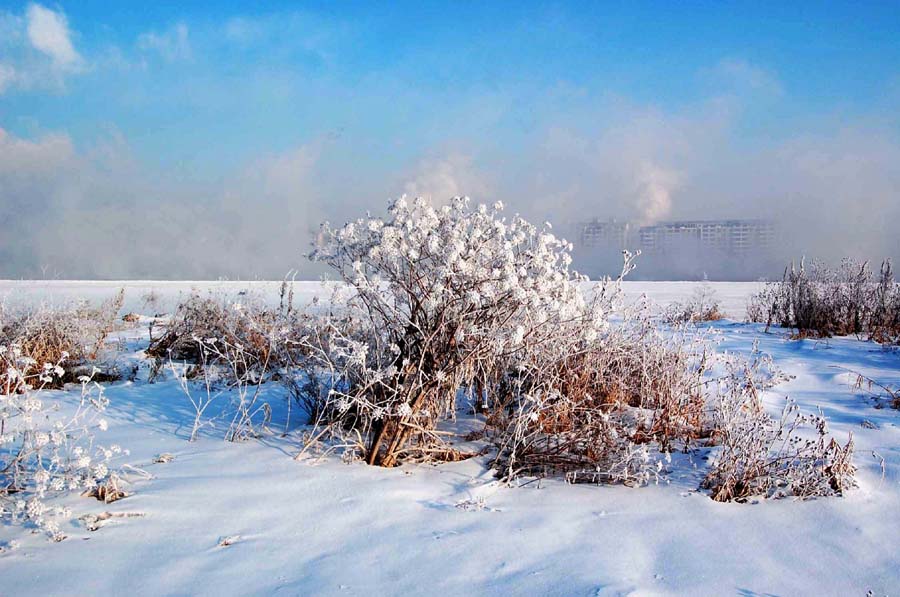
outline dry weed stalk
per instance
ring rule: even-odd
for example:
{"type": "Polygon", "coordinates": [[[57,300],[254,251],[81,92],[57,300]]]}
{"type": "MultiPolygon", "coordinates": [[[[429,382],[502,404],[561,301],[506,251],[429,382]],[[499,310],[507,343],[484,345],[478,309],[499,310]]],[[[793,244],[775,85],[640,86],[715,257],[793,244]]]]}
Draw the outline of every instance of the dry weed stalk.
{"type": "MultiPolygon", "coordinates": [[[[95,308],[86,302],[60,307],[42,306],[13,310],[0,306],[0,344],[20,350],[21,355],[38,363],[60,363],[68,374],[56,377],[49,383],[57,388],[64,382],[75,381],[80,367],[97,361],[107,337],[113,330],[124,299],[124,288],[115,295],[95,308]]],[[[0,371],[0,383],[4,381],[5,371],[0,371]]]]}
{"type": "Polygon", "coordinates": [[[653,325],[647,311],[642,310],[595,341],[581,345],[557,345],[558,354],[554,356],[540,350],[535,352],[520,376],[519,392],[510,395],[510,400],[497,406],[489,418],[489,435],[498,450],[494,465],[507,480],[522,475],[564,474],[571,482],[619,482],[629,484],[643,484],[655,477],[661,465],[650,458],[653,452],[669,452],[679,441],[684,448],[704,436],[706,418],[703,391],[703,377],[711,356],[705,336],[682,333],[664,337],[653,325]]]}
{"type": "MultiPolygon", "coordinates": [[[[194,295],[179,306],[164,335],[155,341],[148,352],[161,363],[165,354],[167,368],[179,382],[195,411],[195,418],[190,436],[192,442],[207,421],[209,409],[223,397],[229,398],[227,411],[219,414],[230,419],[224,438],[229,441],[238,441],[258,436],[261,428],[267,426],[271,417],[271,406],[261,399],[263,384],[276,378],[284,380],[289,387],[294,387],[297,343],[290,338],[303,334],[298,329],[305,320],[305,316],[293,310],[293,288],[286,282],[282,286],[281,305],[276,309],[268,309],[259,301],[247,300],[230,302],[194,295]],[[200,389],[193,381],[198,379],[202,382],[200,389]]],[[[286,429],[290,422],[290,400],[289,413],[286,429]]]]}
{"type": "Polygon", "coordinates": [[[702,485],[715,501],[743,501],[755,496],[808,498],[820,496],[838,495],[855,486],[855,467],[852,462],[853,446],[852,433],[844,446],[829,436],[825,416],[802,414],[795,402],[787,399],[779,419],[771,417],[763,410],[757,391],[771,386],[772,380],[761,386],[760,381],[765,377],[757,375],[762,365],[770,366],[766,359],[756,361],[748,377],[747,362],[731,357],[726,362],[726,373],[718,380],[719,386],[714,412],[715,438],[722,447],[702,485]],[[756,378],[755,383],[748,383],[748,378],[756,378]]]}
{"type": "Polygon", "coordinates": [[[695,290],[687,301],[674,303],[667,308],[664,315],[666,321],[677,324],[688,323],[696,323],[718,321],[724,318],[715,292],[707,282],[703,282],[701,286],[695,290]]]}
{"type": "Polygon", "coordinates": [[[6,374],[0,388],[0,518],[33,523],[56,542],[65,538],[57,519],[68,516],[68,509],[50,506],[45,499],[53,495],[73,490],[92,490],[115,483],[115,473],[109,470],[111,457],[124,452],[117,446],[104,447],[94,443],[94,429],[106,430],[107,422],[100,417],[107,404],[102,387],[89,376],[81,377],[81,401],[70,416],[54,415],[54,401],[45,392],[65,374],[61,361],[40,366],[31,357],[25,356],[20,348],[0,345],[0,367],[6,374]]]}
{"type": "Polygon", "coordinates": [[[884,392],[887,396],[890,406],[896,409],[900,409],[900,388],[889,386],[857,371],[843,367],[834,367],[843,370],[855,377],[854,387],[858,389],[864,389],[874,396],[875,399],[879,398],[873,390],[877,388],[884,392]]]}
{"type": "Polygon", "coordinates": [[[889,260],[884,261],[877,275],[872,272],[867,262],[859,263],[845,258],[838,269],[830,269],[817,261],[808,266],[802,259],[798,268],[792,263],[785,271],[781,281],[769,284],[759,293],[753,296],[748,305],[748,318],[753,321],[766,323],[767,329],[773,324],[796,330],[796,337],[829,337],[835,335],[863,335],[869,339],[883,343],[900,343],[900,287],[894,279],[892,266],[889,260]]]}

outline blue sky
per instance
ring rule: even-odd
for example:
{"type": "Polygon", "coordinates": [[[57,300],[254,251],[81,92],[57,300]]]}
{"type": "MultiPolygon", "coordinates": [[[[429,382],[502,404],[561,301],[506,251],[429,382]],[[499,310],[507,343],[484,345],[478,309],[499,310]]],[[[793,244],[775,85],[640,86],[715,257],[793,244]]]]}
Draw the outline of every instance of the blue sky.
{"type": "MultiPolygon", "coordinates": [[[[835,212],[859,203],[849,184],[864,171],[880,208],[896,201],[894,160],[900,130],[900,8],[897,3],[634,3],[316,2],[279,3],[201,2],[107,3],[86,2],[0,3],[0,127],[5,133],[8,191],[0,194],[8,209],[25,201],[45,206],[48,214],[70,210],[102,216],[101,204],[127,215],[153,205],[209,207],[239,217],[244,236],[260,236],[239,206],[274,212],[259,225],[281,222],[307,231],[310,219],[339,218],[363,208],[379,209],[391,195],[460,192],[504,201],[525,213],[567,221],[587,213],[603,217],[695,217],[699,212],[724,217],[752,206],[765,212],[794,201],[796,208],[827,190],[835,212]],[[59,179],[52,188],[22,178],[28,155],[59,179]],[[836,185],[810,173],[811,166],[845,172],[836,185]]],[[[137,274],[132,259],[85,267],[84,262],[102,259],[103,246],[95,243],[76,261],[45,242],[30,251],[0,250],[23,262],[8,273],[21,276],[41,262],[65,273],[108,276],[137,274]]],[[[184,266],[185,275],[228,275],[228,265],[211,261],[201,266],[184,266]]],[[[293,236],[284,231],[283,244],[256,247],[281,253],[293,236]]],[[[228,219],[206,236],[225,238],[228,219]]],[[[888,239],[866,250],[894,251],[888,239]]]]}

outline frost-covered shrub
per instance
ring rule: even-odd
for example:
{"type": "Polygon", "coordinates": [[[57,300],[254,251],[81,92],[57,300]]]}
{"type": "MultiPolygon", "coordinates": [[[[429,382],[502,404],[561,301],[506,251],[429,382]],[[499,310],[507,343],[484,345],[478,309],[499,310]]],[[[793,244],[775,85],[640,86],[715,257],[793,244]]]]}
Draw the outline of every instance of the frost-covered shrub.
{"type": "Polygon", "coordinates": [[[344,282],[328,305],[311,314],[297,354],[304,375],[296,387],[313,418],[304,450],[330,436],[372,465],[391,466],[412,459],[456,459],[465,456],[448,447],[438,423],[456,414],[458,398],[467,396],[487,422],[483,436],[494,449],[491,464],[502,478],[558,474],[573,482],[644,484],[660,473],[671,450],[717,439],[726,446],[708,485],[729,487],[716,495],[733,497],[734,488],[789,485],[800,496],[823,490],[814,488],[819,454],[842,490],[853,476],[849,449],[830,444],[792,445],[762,466],[770,480],[730,482],[730,471],[758,470],[757,453],[744,448],[765,445],[768,451],[778,437],[794,438],[799,425],[819,421],[799,418],[778,428],[748,399],[776,379],[766,371],[771,362],[759,356],[741,365],[731,358],[725,398],[708,374],[719,363],[707,330],[675,325],[661,330],[644,306],[622,308],[620,281],[633,267],[633,256],[625,252],[622,274],[597,285],[589,295],[579,290],[583,277],[570,270],[569,244],[517,217],[504,219],[501,205],[471,207],[467,199],[458,198],[439,210],[422,200],[395,202],[386,220],[365,217],[335,230],[326,226],[314,257],[334,267],[344,282]],[[739,419],[744,410],[758,418],[739,419]],[[782,455],[794,455],[786,465],[782,455]],[[735,411],[725,408],[737,400],[735,411]]]}
{"type": "Polygon", "coordinates": [[[164,324],[165,332],[151,342],[146,352],[160,364],[172,360],[195,365],[192,375],[203,374],[203,368],[221,364],[228,366],[230,359],[211,350],[203,351],[203,341],[213,338],[241,349],[241,365],[251,369],[261,369],[264,365],[285,364],[290,356],[283,353],[284,343],[272,343],[275,336],[301,335],[296,331],[304,316],[293,308],[293,287],[285,281],[281,290],[281,301],[278,307],[268,307],[261,298],[244,293],[234,297],[194,294],[178,304],[172,317],[164,324]]]}
{"type": "Polygon", "coordinates": [[[194,337],[192,342],[197,353],[196,372],[191,376],[199,379],[199,384],[193,384],[188,377],[192,370],[179,365],[174,361],[169,361],[168,366],[195,410],[195,417],[190,437],[191,441],[195,440],[205,421],[209,408],[224,398],[228,401],[217,415],[225,418],[228,423],[224,438],[229,441],[239,441],[259,436],[259,427],[267,425],[271,416],[271,406],[260,398],[262,387],[275,364],[271,359],[276,351],[272,345],[274,340],[271,336],[267,339],[269,344],[261,353],[247,350],[242,344],[212,336],[207,338],[194,337]]]}
{"type": "Polygon", "coordinates": [[[891,260],[887,260],[882,263],[878,277],[876,278],[869,309],[867,331],[871,339],[884,343],[900,343],[900,286],[894,278],[891,260]]]}
{"type": "Polygon", "coordinates": [[[198,364],[201,356],[201,347],[198,339],[217,338],[240,344],[258,360],[265,360],[269,357],[268,346],[261,328],[274,321],[274,316],[260,302],[241,297],[230,299],[211,295],[205,296],[195,293],[177,305],[175,312],[165,326],[165,332],[151,342],[146,354],[152,357],[165,360],[170,359],[198,364]]]}
{"type": "Polygon", "coordinates": [[[453,416],[458,393],[466,389],[479,395],[477,400],[489,402],[497,397],[497,392],[514,382],[515,361],[526,346],[552,345],[577,328],[580,338],[594,338],[606,328],[612,298],[604,291],[587,301],[577,286],[585,278],[570,270],[570,244],[518,217],[503,218],[501,205],[471,207],[467,198],[457,198],[438,210],[419,198],[410,205],[402,198],[391,207],[388,219],[364,218],[337,229],[323,228],[323,241],[312,257],[333,267],[351,289],[345,300],[333,305],[307,340],[311,367],[325,378],[320,413],[336,413],[342,425],[358,431],[368,463],[391,466],[440,442],[434,428],[441,417],[453,416]]]}
{"type": "Polygon", "coordinates": [[[665,310],[665,319],[670,322],[677,323],[695,323],[721,320],[724,316],[721,311],[719,302],[715,292],[708,283],[705,282],[695,290],[687,301],[674,303],[665,310]]]}
{"type": "MultiPolygon", "coordinates": [[[[105,339],[113,329],[124,298],[124,292],[120,291],[116,296],[97,306],[91,306],[86,301],[64,306],[53,306],[43,305],[32,308],[24,307],[17,309],[4,308],[0,304],[0,344],[17,348],[22,355],[39,363],[61,363],[66,375],[52,379],[49,383],[56,387],[62,383],[76,380],[86,365],[95,363],[99,357],[105,339]]],[[[0,384],[6,374],[0,370],[0,384]]]]}
{"type": "Polygon", "coordinates": [[[94,429],[105,430],[107,425],[101,414],[107,404],[102,387],[87,376],[81,378],[81,402],[70,416],[59,415],[54,400],[45,391],[65,374],[63,357],[58,361],[39,364],[17,347],[0,345],[0,366],[6,374],[0,387],[0,519],[33,523],[56,542],[65,538],[58,522],[70,515],[66,509],[48,505],[47,498],[72,490],[94,490],[115,481],[115,473],[108,468],[110,459],[122,450],[117,446],[103,447],[94,443],[94,429]]]}
{"type": "Polygon", "coordinates": [[[748,305],[748,317],[751,321],[765,322],[767,326],[776,325],[797,330],[798,336],[828,337],[834,335],[865,334],[871,339],[881,342],[900,342],[900,286],[895,282],[890,261],[884,261],[877,275],[873,273],[867,262],[858,263],[846,258],[838,269],[831,269],[818,262],[808,266],[802,260],[798,269],[793,264],[786,269],[781,281],[769,284],[759,293],[753,296],[748,305]]]}
{"type": "Polygon", "coordinates": [[[757,393],[771,386],[777,378],[766,374],[765,370],[771,367],[771,360],[757,355],[754,361],[732,358],[725,359],[726,373],[720,378],[714,411],[714,438],[721,446],[702,485],[715,501],[741,501],[755,496],[775,498],[789,496],[804,498],[838,495],[855,486],[852,434],[843,446],[829,436],[826,420],[822,415],[802,414],[794,401],[787,400],[779,419],[773,418],[763,408],[757,393]]]}
{"type": "MultiPolygon", "coordinates": [[[[636,321],[626,315],[626,321],[589,342],[575,340],[557,345],[558,355],[549,355],[546,349],[538,347],[526,368],[521,392],[492,413],[490,421],[494,429],[490,434],[497,448],[495,465],[504,477],[561,473],[571,482],[620,482],[628,484],[642,484],[655,477],[662,463],[652,455],[669,452],[678,441],[683,448],[707,434],[703,376],[710,356],[707,338],[676,333],[664,337],[652,325],[645,310],[636,321]]],[[[577,338],[577,330],[569,330],[567,336],[577,338]]]]}
{"type": "Polygon", "coordinates": [[[633,268],[633,255],[626,254],[622,274],[615,280],[604,280],[587,296],[578,287],[585,278],[570,270],[569,244],[515,216],[510,221],[502,217],[502,206],[471,208],[467,199],[456,198],[450,205],[437,210],[422,200],[396,202],[387,221],[371,218],[357,221],[337,230],[326,228],[315,257],[331,265],[350,286],[345,296],[331,301],[306,338],[309,375],[303,392],[320,430],[312,439],[333,430],[349,430],[358,437],[359,450],[369,463],[390,466],[408,458],[459,458],[443,445],[437,423],[455,414],[457,397],[467,394],[480,412],[487,414],[488,437],[497,449],[494,465],[505,478],[519,475],[560,473],[575,481],[642,483],[655,469],[649,451],[702,434],[703,402],[700,386],[703,354],[690,340],[658,335],[644,310],[614,328],[609,325],[610,315],[622,312],[619,280],[633,268]]]}
{"type": "MultiPolygon", "coordinates": [[[[179,382],[196,413],[190,439],[195,440],[200,429],[215,417],[227,421],[226,440],[236,441],[258,436],[260,432],[270,421],[271,409],[269,403],[261,399],[263,383],[282,380],[290,390],[296,387],[297,379],[304,376],[297,366],[302,359],[303,344],[296,339],[305,336],[309,317],[293,309],[293,288],[286,282],[282,287],[281,304],[276,308],[270,308],[261,301],[245,294],[232,301],[221,297],[193,295],[179,305],[164,334],[151,343],[148,353],[156,359],[157,374],[165,366],[179,382]],[[215,403],[217,407],[212,417],[210,409],[215,403]]],[[[286,427],[290,422],[290,400],[286,427]]]]}

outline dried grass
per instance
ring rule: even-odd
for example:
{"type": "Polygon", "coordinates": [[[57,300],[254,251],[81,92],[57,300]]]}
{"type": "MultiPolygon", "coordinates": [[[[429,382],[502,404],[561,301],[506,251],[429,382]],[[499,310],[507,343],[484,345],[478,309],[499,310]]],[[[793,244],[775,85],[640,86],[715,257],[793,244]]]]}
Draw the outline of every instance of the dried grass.
{"type": "MultiPolygon", "coordinates": [[[[82,373],[81,368],[99,359],[106,338],[115,328],[118,313],[122,306],[124,298],[124,289],[95,308],[84,302],[62,307],[39,306],[34,308],[23,308],[16,310],[0,308],[0,344],[19,350],[22,356],[42,365],[46,363],[60,364],[68,374],[54,379],[51,385],[58,385],[75,380],[82,373]]],[[[110,371],[99,376],[116,377],[110,371]]],[[[0,371],[0,383],[2,383],[4,373],[0,371]]]]}
{"type": "Polygon", "coordinates": [[[808,266],[802,260],[798,268],[792,264],[786,269],[781,281],[768,284],[762,291],[751,298],[747,309],[749,321],[766,323],[767,329],[774,325],[795,330],[794,338],[818,338],[839,335],[860,335],[881,343],[900,343],[900,285],[895,281],[891,261],[885,260],[877,274],[873,273],[867,262],[859,263],[845,258],[838,269],[831,269],[820,263],[814,262],[808,266]]]}

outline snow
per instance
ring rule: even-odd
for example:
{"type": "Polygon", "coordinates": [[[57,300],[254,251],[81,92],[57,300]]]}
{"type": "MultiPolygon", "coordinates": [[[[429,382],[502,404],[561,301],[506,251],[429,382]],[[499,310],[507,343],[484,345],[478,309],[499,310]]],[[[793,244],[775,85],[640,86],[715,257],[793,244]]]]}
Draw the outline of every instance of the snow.
{"type": "MultiPolygon", "coordinates": [[[[57,304],[83,299],[97,301],[109,298],[120,289],[125,289],[124,311],[146,311],[145,298],[152,291],[158,298],[159,312],[170,311],[178,301],[194,292],[233,295],[245,292],[261,297],[271,303],[277,303],[282,281],[135,281],[131,280],[109,281],[84,281],[52,280],[35,281],[19,280],[0,280],[0,301],[12,304],[42,302],[57,304]]],[[[624,281],[623,286],[626,301],[633,301],[646,294],[661,308],[673,303],[687,301],[700,283],[692,282],[624,281]]],[[[736,320],[745,319],[747,298],[763,285],[759,282],[707,282],[720,302],[724,314],[736,320]]],[[[314,296],[327,297],[328,293],[322,290],[322,283],[313,281],[298,281],[293,283],[296,303],[301,304],[311,301],[314,296]]]]}
{"type": "MultiPolygon", "coordinates": [[[[777,500],[750,504],[716,503],[697,488],[705,470],[704,452],[676,455],[665,483],[639,488],[570,485],[550,479],[520,487],[499,486],[481,458],[439,466],[408,465],[392,470],[343,463],[335,456],[297,461],[297,431],[283,437],[276,431],[259,441],[234,444],[221,441],[222,432],[207,428],[196,443],[187,442],[194,413],[175,380],[120,382],[107,387],[109,430],[101,434],[104,443],[119,443],[131,453],[119,459],[151,473],[151,480],[135,475],[132,496],[108,505],[74,495],[63,499],[77,513],[135,513],[143,516],[109,518],[94,532],[79,524],[63,525],[69,538],[57,545],[20,527],[0,526],[0,546],[17,540],[22,546],[0,553],[0,595],[120,594],[285,595],[439,594],[444,595],[714,595],[864,595],[868,589],[881,596],[900,586],[900,412],[881,407],[853,385],[843,366],[887,383],[900,384],[900,353],[850,338],[791,341],[782,333],[765,334],[759,325],[726,320],[712,324],[724,337],[720,349],[748,353],[755,339],[792,378],[765,396],[766,404],[775,414],[788,394],[805,410],[822,409],[838,439],[854,434],[859,487],[845,497],[807,501],[777,500]],[[172,462],[152,463],[162,452],[174,455],[172,462]]],[[[140,310],[141,296],[152,288],[170,302],[194,289],[232,292],[246,287],[277,300],[278,283],[58,282],[1,282],[0,295],[10,300],[63,301],[85,296],[98,300],[126,287],[126,310],[140,310]]],[[[662,304],[688,298],[697,284],[640,282],[625,285],[630,298],[645,293],[662,304]]],[[[739,321],[752,284],[711,283],[728,314],[739,321]]],[[[141,360],[143,327],[120,333],[127,342],[123,360],[141,360]]],[[[298,284],[298,303],[321,291],[315,283],[298,284]]],[[[75,393],[57,392],[55,396],[66,409],[77,401],[75,393]]],[[[277,402],[280,387],[265,390],[277,402]]]]}

